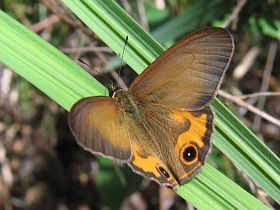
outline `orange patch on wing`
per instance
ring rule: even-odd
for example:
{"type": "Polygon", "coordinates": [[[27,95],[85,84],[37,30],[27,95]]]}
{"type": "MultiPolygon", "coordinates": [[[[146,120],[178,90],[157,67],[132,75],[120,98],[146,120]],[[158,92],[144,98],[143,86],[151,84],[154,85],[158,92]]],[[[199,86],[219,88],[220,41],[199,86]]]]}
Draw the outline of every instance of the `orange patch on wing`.
{"type": "Polygon", "coordinates": [[[134,158],[133,162],[132,160],[133,165],[134,165],[142,169],[143,171],[148,172],[153,174],[157,177],[160,177],[161,175],[159,171],[158,171],[156,166],[162,165],[158,159],[152,156],[149,156],[146,158],[141,157],[138,153],[140,150],[139,146],[137,144],[133,144],[132,150],[134,158]]]}
{"type": "Polygon", "coordinates": [[[171,115],[170,115],[172,119],[176,121],[176,122],[180,124],[184,124],[186,120],[183,114],[184,114],[184,112],[179,110],[172,110],[171,113],[171,115]]]}
{"type": "Polygon", "coordinates": [[[176,122],[183,124],[187,120],[189,120],[190,124],[190,128],[185,132],[182,133],[178,138],[178,140],[175,147],[177,153],[179,156],[180,149],[186,144],[190,143],[190,141],[192,141],[196,142],[199,147],[203,147],[204,146],[203,139],[207,129],[206,125],[207,121],[207,114],[201,114],[203,115],[197,117],[192,115],[190,112],[186,111],[174,110],[176,111],[172,111],[172,118],[176,120],[176,122]]]}

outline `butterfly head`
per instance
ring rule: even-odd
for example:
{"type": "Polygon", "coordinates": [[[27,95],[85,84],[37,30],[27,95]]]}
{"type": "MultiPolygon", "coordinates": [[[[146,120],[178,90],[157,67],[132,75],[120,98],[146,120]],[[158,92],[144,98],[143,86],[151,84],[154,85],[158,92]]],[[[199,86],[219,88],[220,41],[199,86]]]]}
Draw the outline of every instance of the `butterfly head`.
{"type": "Polygon", "coordinates": [[[117,84],[111,83],[108,85],[109,95],[110,97],[114,98],[117,92],[118,92],[123,90],[116,85],[117,84]]]}

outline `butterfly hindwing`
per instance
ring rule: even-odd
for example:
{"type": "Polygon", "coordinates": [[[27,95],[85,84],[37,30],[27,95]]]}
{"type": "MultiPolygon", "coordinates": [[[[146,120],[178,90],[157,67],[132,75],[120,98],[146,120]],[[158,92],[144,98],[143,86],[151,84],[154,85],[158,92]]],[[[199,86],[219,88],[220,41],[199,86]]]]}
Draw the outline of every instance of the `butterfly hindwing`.
{"type": "Polygon", "coordinates": [[[162,107],[148,107],[142,109],[143,118],[142,125],[142,133],[146,133],[145,140],[141,139],[135,139],[132,143],[132,152],[133,156],[131,161],[129,164],[135,171],[150,179],[155,180],[161,184],[170,186],[174,188],[190,179],[204,164],[210,149],[210,142],[213,129],[213,114],[210,108],[207,107],[199,111],[190,112],[186,110],[169,110],[162,107]],[[169,176],[166,177],[162,170],[168,173],[169,176]],[[191,152],[188,157],[187,152],[191,152]]]}
{"type": "MultiPolygon", "coordinates": [[[[211,148],[211,139],[214,127],[213,120],[214,118],[213,113],[210,107],[206,107],[201,110],[197,111],[189,112],[185,110],[172,110],[172,115],[177,123],[182,125],[189,124],[188,128],[181,132],[173,139],[175,151],[176,154],[179,158],[181,165],[184,169],[184,173],[180,174],[179,179],[181,184],[185,182],[191,178],[204,164],[209,153],[211,148]]],[[[180,125],[177,126],[180,127],[180,125]]]]}

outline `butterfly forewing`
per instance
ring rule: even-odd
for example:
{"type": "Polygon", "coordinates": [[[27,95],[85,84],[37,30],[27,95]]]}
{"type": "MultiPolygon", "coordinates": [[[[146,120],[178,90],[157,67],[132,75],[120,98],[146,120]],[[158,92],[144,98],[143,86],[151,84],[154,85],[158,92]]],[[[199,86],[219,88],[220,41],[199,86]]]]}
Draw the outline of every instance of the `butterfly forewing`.
{"type": "Polygon", "coordinates": [[[131,157],[131,150],[130,137],[122,111],[121,111],[117,101],[109,97],[88,97],[90,98],[85,98],[76,103],[72,108],[70,112],[69,118],[69,122],[70,128],[76,139],[79,144],[85,149],[95,154],[101,154],[113,159],[123,162],[128,162],[131,157]]]}
{"type": "Polygon", "coordinates": [[[208,28],[193,33],[187,36],[170,48],[147,68],[130,86],[129,90],[140,102],[158,104],[170,108],[183,108],[189,110],[198,110],[209,104],[214,97],[232,57],[234,46],[232,37],[227,30],[220,28],[208,28]]]}

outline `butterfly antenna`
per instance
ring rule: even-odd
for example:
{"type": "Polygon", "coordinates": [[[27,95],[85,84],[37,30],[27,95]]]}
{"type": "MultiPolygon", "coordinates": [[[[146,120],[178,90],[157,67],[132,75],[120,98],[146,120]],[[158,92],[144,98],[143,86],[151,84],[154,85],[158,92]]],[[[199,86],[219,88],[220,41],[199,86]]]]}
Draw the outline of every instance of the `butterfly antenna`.
{"type": "Polygon", "coordinates": [[[122,67],[123,62],[123,58],[125,50],[128,40],[128,36],[126,36],[126,37],[123,49],[121,57],[121,61],[120,66],[118,72],[118,81],[119,83],[121,69],[122,67]]]}
{"type": "Polygon", "coordinates": [[[111,79],[107,77],[102,73],[99,72],[90,65],[84,62],[83,60],[79,59],[77,60],[90,68],[97,73],[99,74],[97,75],[100,75],[110,84],[109,89],[114,84],[111,79]]]}

